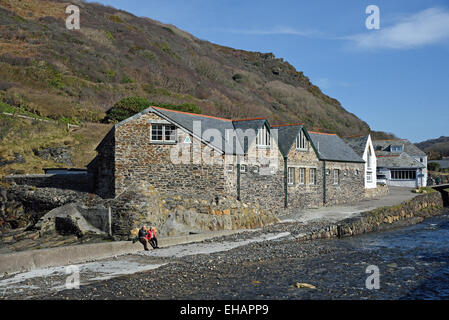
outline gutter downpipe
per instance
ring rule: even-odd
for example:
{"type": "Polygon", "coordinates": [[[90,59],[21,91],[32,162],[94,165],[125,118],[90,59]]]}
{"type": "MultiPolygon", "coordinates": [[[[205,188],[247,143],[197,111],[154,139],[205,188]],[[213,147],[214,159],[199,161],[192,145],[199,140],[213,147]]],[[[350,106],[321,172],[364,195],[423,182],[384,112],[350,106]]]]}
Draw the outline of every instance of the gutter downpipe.
{"type": "Polygon", "coordinates": [[[287,164],[288,166],[288,158],[284,156],[284,208],[287,208],[288,206],[288,186],[287,188],[288,180],[288,169],[287,164]]]}
{"type": "Polygon", "coordinates": [[[241,173],[240,156],[238,156],[237,159],[237,200],[240,201],[241,199],[241,185],[240,187],[241,173]]]}
{"type": "Polygon", "coordinates": [[[323,205],[325,205],[327,200],[326,197],[326,161],[323,161],[323,205]]]}

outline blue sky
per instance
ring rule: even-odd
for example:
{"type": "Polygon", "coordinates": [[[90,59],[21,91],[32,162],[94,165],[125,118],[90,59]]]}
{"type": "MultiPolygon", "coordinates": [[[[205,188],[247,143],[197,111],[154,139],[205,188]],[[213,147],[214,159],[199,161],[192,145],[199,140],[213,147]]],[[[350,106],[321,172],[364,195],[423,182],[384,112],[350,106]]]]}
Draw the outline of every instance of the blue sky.
{"type": "Polygon", "coordinates": [[[307,76],[327,94],[339,100],[346,109],[368,123],[373,130],[392,132],[401,137],[416,142],[449,134],[449,0],[385,0],[305,1],[227,0],[191,0],[187,1],[175,0],[96,0],[98,2],[131,12],[138,16],[145,16],[162,22],[172,24],[202,39],[222,45],[251,51],[272,52],[279,58],[283,58],[307,76]],[[364,24],[369,15],[364,12],[368,5],[376,5],[380,10],[380,30],[368,30],[364,24]]]}

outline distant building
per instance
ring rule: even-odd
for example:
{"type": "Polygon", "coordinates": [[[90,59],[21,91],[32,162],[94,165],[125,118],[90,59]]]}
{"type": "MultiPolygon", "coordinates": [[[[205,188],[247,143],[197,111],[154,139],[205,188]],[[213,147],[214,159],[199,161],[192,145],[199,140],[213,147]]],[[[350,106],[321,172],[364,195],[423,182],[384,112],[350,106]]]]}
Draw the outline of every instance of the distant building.
{"type": "Polygon", "coordinates": [[[377,188],[377,160],[372,140],[370,135],[366,136],[348,137],[343,139],[365,162],[365,188],[368,189],[377,188]]]}
{"type": "Polygon", "coordinates": [[[377,174],[385,176],[388,185],[395,186],[409,187],[413,188],[427,185],[427,154],[406,139],[392,139],[390,140],[373,140],[373,143],[377,159],[377,174]]]}

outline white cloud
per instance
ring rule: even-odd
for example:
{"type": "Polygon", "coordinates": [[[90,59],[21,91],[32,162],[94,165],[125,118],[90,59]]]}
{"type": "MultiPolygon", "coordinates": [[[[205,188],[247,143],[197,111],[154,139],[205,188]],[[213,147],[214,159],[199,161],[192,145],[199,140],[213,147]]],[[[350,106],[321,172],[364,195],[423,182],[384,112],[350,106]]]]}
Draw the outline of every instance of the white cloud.
{"type": "Polygon", "coordinates": [[[313,30],[300,30],[293,28],[285,26],[277,26],[267,29],[230,29],[220,30],[222,31],[241,34],[256,35],[288,35],[305,36],[309,37],[313,36],[317,36],[321,34],[320,32],[313,30]]]}
{"type": "Polygon", "coordinates": [[[407,49],[442,43],[449,40],[449,10],[441,8],[430,8],[404,18],[394,25],[386,27],[382,27],[382,20],[380,30],[371,30],[364,33],[346,37],[347,40],[353,41],[356,47],[362,49],[376,49],[380,48],[401,49],[407,49]]]}

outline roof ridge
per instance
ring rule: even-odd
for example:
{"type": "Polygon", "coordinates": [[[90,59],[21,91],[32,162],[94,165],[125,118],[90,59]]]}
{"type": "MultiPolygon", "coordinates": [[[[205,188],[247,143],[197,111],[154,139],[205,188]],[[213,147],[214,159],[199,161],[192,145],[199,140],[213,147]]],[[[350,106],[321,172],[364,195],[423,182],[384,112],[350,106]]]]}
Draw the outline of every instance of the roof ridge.
{"type": "Polygon", "coordinates": [[[368,135],[360,134],[358,135],[354,135],[342,137],[345,138],[351,138],[360,137],[364,137],[368,135]]]}
{"type": "Polygon", "coordinates": [[[307,131],[310,133],[314,134],[329,135],[333,135],[337,136],[337,134],[333,133],[327,133],[319,132],[311,131],[307,131]]]}
{"type": "Polygon", "coordinates": [[[191,115],[200,117],[204,117],[216,119],[226,121],[231,122],[234,120],[219,117],[207,115],[193,113],[181,111],[164,108],[155,106],[150,106],[153,108],[161,110],[183,114],[191,115]]]}
{"type": "Polygon", "coordinates": [[[229,121],[232,121],[238,122],[240,121],[244,121],[259,120],[268,120],[265,118],[261,117],[259,118],[255,118],[239,119],[234,119],[229,121]]]}
{"type": "Polygon", "coordinates": [[[297,123],[293,124],[289,124],[275,125],[271,125],[271,127],[277,127],[292,126],[296,126],[305,125],[302,123],[297,123]]]}
{"type": "Polygon", "coordinates": [[[402,155],[377,155],[379,156],[375,156],[379,158],[384,157],[399,157],[402,155]]]}

